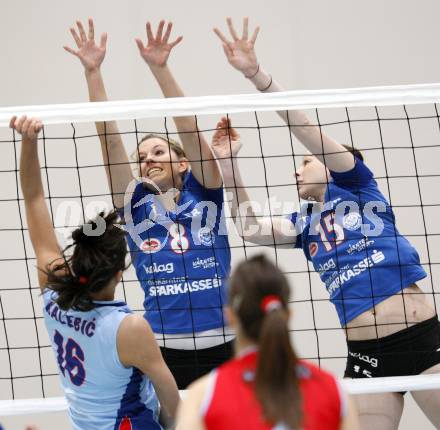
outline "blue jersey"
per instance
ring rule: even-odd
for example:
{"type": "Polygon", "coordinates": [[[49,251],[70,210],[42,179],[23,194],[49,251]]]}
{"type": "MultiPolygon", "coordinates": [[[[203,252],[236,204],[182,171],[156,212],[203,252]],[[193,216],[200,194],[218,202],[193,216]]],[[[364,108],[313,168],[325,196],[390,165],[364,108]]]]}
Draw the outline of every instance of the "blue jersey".
{"type": "Polygon", "coordinates": [[[291,220],[295,225],[298,232],[296,247],[302,248],[308,260],[311,260],[315,269],[319,274],[330,296],[331,302],[335,305],[340,321],[343,326],[362,313],[426,276],[426,271],[421,267],[419,256],[414,247],[396,230],[394,214],[388,202],[379,190],[372,173],[361,160],[356,159],[355,167],[350,171],[339,173],[331,172],[332,181],[328,184],[325,195],[323,209],[316,211],[309,205],[306,211],[292,214],[291,220]]]}
{"type": "Polygon", "coordinates": [[[116,343],[118,329],[122,321],[131,311],[124,302],[114,301],[95,302],[96,308],[88,312],[70,311],[62,311],[55,302],[56,294],[47,288],[44,293],[44,314],[45,322],[58,365],[61,382],[68,403],[70,417],[75,430],[130,430],[142,429],[161,430],[158,420],[158,400],[151,381],[136,368],[123,366],[119,359],[116,343]]]}
{"type": "Polygon", "coordinates": [[[183,186],[179,198],[177,212],[166,211],[158,197],[141,183],[137,184],[131,200],[129,217],[124,211],[128,241],[137,276],[145,293],[144,307],[146,311],[145,316],[156,333],[172,334],[198,332],[225,326],[222,309],[226,301],[226,280],[230,270],[230,251],[227,233],[223,215],[223,188],[215,189],[207,189],[201,186],[190,171],[185,174],[183,186]]]}

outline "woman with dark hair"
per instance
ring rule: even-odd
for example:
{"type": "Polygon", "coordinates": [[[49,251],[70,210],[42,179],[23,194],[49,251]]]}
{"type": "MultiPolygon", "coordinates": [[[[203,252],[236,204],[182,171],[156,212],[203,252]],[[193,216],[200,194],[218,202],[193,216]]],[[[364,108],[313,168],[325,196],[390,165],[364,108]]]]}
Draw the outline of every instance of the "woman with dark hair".
{"type": "Polygon", "coordinates": [[[37,141],[42,125],[40,120],[23,117],[19,119],[13,116],[9,126],[22,135],[20,170],[20,178],[30,238],[36,255],[39,283],[43,297],[45,323],[58,365],[61,382],[68,404],[72,424],[75,430],[97,430],[162,429],[159,420],[164,426],[172,425],[179,398],[176,384],[162,357],[153,333],[147,321],[140,316],[134,315],[125,303],[114,299],[116,287],[126,267],[127,247],[124,231],[118,223],[118,213],[102,214],[93,221],[78,228],[72,234],[73,244],[62,252],[59,246],[45,201],[38,157],[37,141]],[[69,248],[71,256],[65,256],[69,248]]]}
{"type": "Polygon", "coordinates": [[[237,332],[235,358],[193,384],[189,389],[178,415],[178,430],[231,430],[241,428],[258,429],[326,430],[347,429],[354,430],[358,428],[356,415],[352,405],[334,377],[310,363],[298,359],[291,345],[288,327],[289,315],[288,307],[290,290],[287,280],[283,273],[263,255],[258,255],[238,265],[231,278],[229,294],[229,304],[226,310],[227,319],[237,332]]]}
{"type": "MultiPolygon", "coordinates": [[[[101,143],[103,159],[115,207],[123,210],[128,229],[128,241],[137,276],[145,294],[145,317],[149,322],[161,346],[162,353],[180,388],[184,388],[193,380],[217,366],[230,357],[232,352],[232,336],[225,326],[222,312],[226,289],[225,282],[230,269],[230,248],[222,214],[223,204],[223,191],[221,174],[207,142],[199,130],[194,115],[173,118],[183,145],[166,136],[150,134],[141,138],[132,163],[138,168],[134,174],[115,121],[95,124],[101,143]]],[[[168,61],[171,51],[183,38],[170,41],[172,24],[161,21],[154,35],[150,23],[146,24],[147,44],[136,38],[139,52],[158,83],[165,97],[180,97],[184,95],[171,72],[168,61]]],[[[84,67],[91,101],[106,101],[107,97],[101,72],[101,65],[105,57],[107,35],[103,33],[99,45],[95,44],[93,20],[89,19],[87,35],[81,22],[77,22],[78,29],[70,28],[78,49],[64,48],[79,59],[84,67]]]]}
{"type": "MultiPolygon", "coordinates": [[[[244,231],[243,237],[250,242],[272,246],[285,245],[301,249],[319,274],[329,294],[347,338],[348,353],[345,376],[352,378],[365,378],[440,373],[440,324],[434,308],[417,283],[426,276],[417,251],[405,237],[399,233],[393,211],[358,150],[342,145],[323,133],[321,128],[313,124],[303,111],[278,112],[292,132],[310,153],[303,157],[302,163],[295,173],[299,197],[306,202],[301,210],[287,217],[256,217],[254,213],[245,220],[252,229],[251,235],[244,231]]],[[[214,30],[221,40],[228,62],[247,77],[261,92],[274,92],[282,90],[278,83],[259,65],[254,49],[258,28],[248,38],[248,21],[245,17],[242,37],[238,36],[229,17],[227,21],[232,40],[225,37],[218,29],[214,30]]],[[[405,401],[401,393],[390,393],[356,395],[362,428],[369,429],[397,430],[405,401]]],[[[218,137],[213,146],[217,156],[223,158],[222,165],[225,186],[236,192],[238,203],[248,202],[249,198],[242,182],[235,157],[240,148],[238,134],[234,131],[230,140],[229,124],[224,119],[218,126],[218,137]]],[[[412,396],[435,427],[440,428],[440,390],[413,391],[412,396]]]]}

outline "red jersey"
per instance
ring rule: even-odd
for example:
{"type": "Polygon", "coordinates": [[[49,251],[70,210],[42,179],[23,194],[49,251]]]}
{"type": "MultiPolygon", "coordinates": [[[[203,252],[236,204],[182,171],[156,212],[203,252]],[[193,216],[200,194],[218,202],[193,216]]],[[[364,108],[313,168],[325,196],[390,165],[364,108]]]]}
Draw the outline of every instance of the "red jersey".
{"type": "MultiPolygon", "coordinates": [[[[211,384],[202,407],[204,423],[207,430],[231,430],[245,428],[255,430],[283,429],[271,424],[264,419],[261,407],[254,393],[252,380],[255,372],[258,353],[252,352],[232,360],[219,367],[212,375],[211,384]]],[[[336,430],[340,428],[341,419],[345,414],[345,404],[337,381],[332,375],[307,362],[300,361],[298,365],[298,373],[303,406],[303,417],[302,430],[336,430]]]]}

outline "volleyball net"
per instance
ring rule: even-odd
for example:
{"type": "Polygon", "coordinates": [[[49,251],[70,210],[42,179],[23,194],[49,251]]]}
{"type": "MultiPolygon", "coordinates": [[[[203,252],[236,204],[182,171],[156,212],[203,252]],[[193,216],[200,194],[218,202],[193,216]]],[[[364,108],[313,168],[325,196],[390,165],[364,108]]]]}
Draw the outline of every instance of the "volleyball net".
{"type": "MultiPolygon", "coordinates": [[[[127,153],[135,153],[142,136],[151,133],[178,138],[172,117],[187,115],[196,116],[198,130],[210,141],[219,118],[226,115],[240,135],[243,146],[237,157],[255,211],[262,216],[287,216],[300,208],[295,172],[307,150],[292,134],[289,127],[275,112],[296,109],[306,111],[312,123],[340,143],[360,149],[380,188],[394,210],[398,229],[416,248],[428,276],[419,283],[425,295],[437,306],[440,281],[440,231],[438,222],[440,211],[440,118],[437,104],[440,100],[440,84],[339,90],[290,92],[279,93],[43,106],[0,108],[0,209],[2,214],[0,228],[0,265],[3,281],[0,287],[0,415],[60,410],[65,408],[58,382],[58,370],[44,325],[42,300],[38,286],[35,258],[29,238],[19,180],[20,137],[7,127],[12,116],[24,114],[40,118],[45,126],[39,140],[39,152],[46,198],[60,242],[67,246],[70,232],[103,209],[111,209],[113,205],[105,174],[99,141],[93,121],[117,120],[127,153]]],[[[347,354],[345,337],[323,283],[303,254],[284,247],[263,247],[246,242],[238,235],[234,221],[225,208],[233,268],[242,259],[263,251],[275,260],[293,286],[291,305],[295,316],[291,325],[291,331],[299,356],[316,362],[339,375],[343,374],[347,354]]],[[[422,375],[408,377],[355,380],[345,381],[348,390],[353,393],[414,390],[440,388],[440,377],[422,375]]],[[[143,312],[143,292],[132,266],[125,273],[117,294],[136,311],[143,312]]],[[[152,267],[152,273],[160,271],[160,267],[152,267]]],[[[213,262],[200,260],[201,265],[213,262]]]]}

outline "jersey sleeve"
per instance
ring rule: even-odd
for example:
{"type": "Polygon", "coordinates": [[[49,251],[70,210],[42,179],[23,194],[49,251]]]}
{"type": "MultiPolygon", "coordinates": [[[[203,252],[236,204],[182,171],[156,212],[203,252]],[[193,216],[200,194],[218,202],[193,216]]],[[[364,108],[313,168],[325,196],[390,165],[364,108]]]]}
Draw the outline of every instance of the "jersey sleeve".
{"type": "Polygon", "coordinates": [[[142,181],[138,181],[128,203],[124,206],[120,208],[116,208],[121,218],[125,219],[127,214],[130,213],[132,217],[138,212],[141,205],[137,204],[150,193],[144,188],[142,181]]]}
{"type": "Polygon", "coordinates": [[[297,232],[296,240],[295,243],[294,248],[303,248],[303,239],[302,235],[303,231],[299,228],[299,221],[298,217],[299,213],[298,212],[294,212],[287,217],[290,221],[291,221],[295,228],[297,232]]]}
{"type": "Polygon", "coordinates": [[[189,170],[185,177],[184,182],[184,186],[186,189],[199,196],[200,200],[212,201],[218,205],[221,205],[223,202],[223,186],[214,189],[208,188],[199,183],[193,174],[191,170],[189,170]]]}
{"type": "Polygon", "coordinates": [[[373,174],[361,159],[355,158],[355,166],[351,170],[343,172],[338,172],[330,171],[330,174],[333,179],[334,183],[340,187],[350,190],[356,189],[375,183],[373,174]]]}
{"type": "Polygon", "coordinates": [[[218,373],[217,369],[215,369],[208,374],[208,380],[206,388],[200,406],[199,412],[201,417],[204,418],[208,411],[212,401],[214,394],[218,373]]]}

